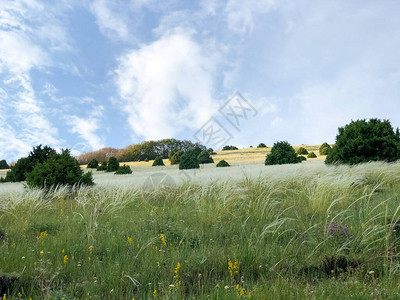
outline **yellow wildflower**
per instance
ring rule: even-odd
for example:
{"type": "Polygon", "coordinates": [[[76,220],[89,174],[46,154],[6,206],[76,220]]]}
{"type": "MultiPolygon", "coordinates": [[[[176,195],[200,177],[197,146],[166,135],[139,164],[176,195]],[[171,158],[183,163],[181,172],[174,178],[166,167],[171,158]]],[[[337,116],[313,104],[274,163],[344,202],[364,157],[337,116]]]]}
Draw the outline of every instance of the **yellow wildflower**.
{"type": "Polygon", "coordinates": [[[63,248],[61,252],[64,254],[65,252],[65,250],[63,248]]]}
{"type": "Polygon", "coordinates": [[[3,296],[2,300],[6,300],[6,294],[3,294],[3,296]]]}
{"type": "Polygon", "coordinates": [[[40,254],[44,254],[44,250],[42,250],[41,249],[40,254]]]}
{"type": "Polygon", "coordinates": [[[17,294],[20,299],[22,296],[22,295],[19,291],[18,294],[17,294]]]}
{"type": "Polygon", "coordinates": [[[176,267],[174,271],[174,274],[175,286],[178,287],[181,285],[181,281],[179,279],[179,269],[181,268],[181,264],[178,262],[176,267]]]}
{"type": "Polygon", "coordinates": [[[138,248],[140,248],[140,244],[138,242],[137,247],[138,248]]]}
{"type": "Polygon", "coordinates": [[[60,215],[63,215],[63,209],[60,209],[60,215]]]}
{"type": "Polygon", "coordinates": [[[156,288],[153,292],[153,298],[156,299],[157,295],[157,293],[156,288]]]}
{"type": "Polygon", "coordinates": [[[230,259],[228,262],[228,269],[231,277],[233,277],[234,274],[238,274],[239,272],[239,264],[238,260],[233,261],[233,263],[230,259]]]}
{"type": "Polygon", "coordinates": [[[67,254],[66,256],[65,254],[63,260],[65,265],[66,262],[67,264],[68,258],[67,254]]]}
{"type": "Polygon", "coordinates": [[[93,245],[89,246],[89,250],[90,256],[93,252],[93,246],[91,246],[93,245]]]}
{"type": "Polygon", "coordinates": [[[161,239],[163,245],[166,246],[167,246],[165,235],[161,233],[160,235],[160,239],[161,239]]]}
{"type": "Polygon", "coordinates": [[[132,244],[133,241],[132,237],[127,237],[128,243],[131,244],[132,244]]]}

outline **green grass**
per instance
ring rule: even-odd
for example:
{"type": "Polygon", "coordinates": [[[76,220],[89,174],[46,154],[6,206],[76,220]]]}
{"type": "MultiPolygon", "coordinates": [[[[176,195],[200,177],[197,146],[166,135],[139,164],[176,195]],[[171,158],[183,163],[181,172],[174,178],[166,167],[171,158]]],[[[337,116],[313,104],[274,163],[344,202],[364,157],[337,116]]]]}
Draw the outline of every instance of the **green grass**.
{"type": "Polygon", "coordinates": [[[229,299],[242,298],[263,299],[382,299],[399,297],[400,265],[398,256],[400,248],[400,164],[371,163],[352,167],[344,166],[332,167],[308,165],[302,166],[264,167],[268,170],[282,170],[270,176],[254,173],[228,180],[184,182],[174,187],[161,187],[151,191],[135,186],[123,186],[99,185],[92,188],[73,189],[59,188],[46,194],[39,190],[11,191],[0,194],[0,293],[7,293],[7,299],[154,299],[229,299]]]}

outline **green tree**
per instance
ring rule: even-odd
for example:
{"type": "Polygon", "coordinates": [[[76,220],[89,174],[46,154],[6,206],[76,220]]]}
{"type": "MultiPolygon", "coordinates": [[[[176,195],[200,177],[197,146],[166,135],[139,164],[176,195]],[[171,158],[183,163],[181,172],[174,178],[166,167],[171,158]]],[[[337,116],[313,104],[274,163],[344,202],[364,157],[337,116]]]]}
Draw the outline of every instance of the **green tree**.
{"type": "Polygon", "coordinates": [[[116,170],[115,174],[120,175],[127,174],[131,174],[132,172],[131,168],[128,165],[124,164],[124,165],[119,167],[118,170],[116,170]]]}
{"type": "Polygon", "coordinates": [[[271,153],[266,156],[265,165],[287,164],[300,163],[302,159],[298,156],[294,149],[288,142],[284,141],[279,141],[281,142],[276,142],[273,146],[271,150],[271,153]]]}
{"type": "Polygon", "coordinates": [[[159,156],[157,156],[154,161],[152,165],[153,166],[165,166],[165,165],[162,158],[159,156]]]}
{"type": "Polygon", "coordinates": [[[267,144],[261,143],[256,147],[259,148],[266,148],[267,146],[265,145],[267,144]]]}
{"type": "Polygon", "coordinates": [[[200,164],[203,164],[214,163],[214,161],[212,157],[211,157],[209,152],[205,150],[204,150],[201,152],[200,153],[197,158],[198,158],[200,164]]]}
{"type": "Polygon", "coordinates": [[[391,162],[400,159],[400,138],[394,131],[389,121],[387,120],[371,119],[368,121],[364,120],[353,121],[345,126],[338,129],[338,133],[336,137],[336,142],[334,146],[329,152],[325,161],[328,164],[336,163],[351,164],[349,165],[372,161],[386,161],[391,162]]]}
{"type": "Polygon", "coordinates": [[[178,150],[174,151],[174,152],[169,159],[171,164],[172,165],[179,164],[181,157],[182,156],[184,152],[181,150],[178,150]]]}
{"type": "Polygon", "coordinates": [[[299,147],[297,151],[297,154],[300,155],[307,155],[308,153],[308,151],[303,147],[299,147]]]}
{"type": "Polygon", "coordinates": [[[224,160],[222,160],[218,162],[216,166],[217,167],[229,167],[230,165],[229,163],[224,160]]]}
{"type": "Polygon", "coordinates": [[[200,168],[198,159],[192,151],[185,151],[180,158],[179,165],[179,169],[187,169],[200,168]]]}
{"type": "Polygon", "coordinates": [[[309,152],[307,156],[307,158],[317,158],[317,155],[313,152],[309,152]]]}
{"type": "Polygon", "coordinates": [[[319,151],[320,155],[327,155],[330,150],[331,150],[331,146],[326,142],[325,142],[320,146],[319,151]]]}
{"type": "Polygon", "coordinates": [[[98,161],[95,159],[93,159],[88,163],[87,168],[97,169],[97,168],[99,165],[98,161]]]}
{"type": "Polygon", "coordinates": [[[45,162],[36,164],[32,172],[28,173],[26,177],[26,180],[29,187],[38,187],[47,189],[59,185],[65,185],[69,186],[80,185],[94,185],[91,171],[85,174],[80,167],[79,163],[75,158],[71,156],[69,150],[63,150],[61,154],[52,154],[45,162]]]}
{"type": "Polygon", "coordinates": [[[9,165],[7,164],[6,160],[1,160],[0,163],[0,169],[9,169],[9,165]]]}
{"type": "Polygon", "coordinates": [[[118,158],[112,157],[110,157],[108,162],[107,165],[107,170],[105,171],[110,172],[114,172],[118,170],[120,166],[119,167],[119,163],[117,159],[118,158]]]}
{"type": "Polygon", "coordinates": [[[227,145],[223,147],[222,150],[222,151],[231,150],[238,150],[238,148],[234,146],[230,145],[227,145]]]}

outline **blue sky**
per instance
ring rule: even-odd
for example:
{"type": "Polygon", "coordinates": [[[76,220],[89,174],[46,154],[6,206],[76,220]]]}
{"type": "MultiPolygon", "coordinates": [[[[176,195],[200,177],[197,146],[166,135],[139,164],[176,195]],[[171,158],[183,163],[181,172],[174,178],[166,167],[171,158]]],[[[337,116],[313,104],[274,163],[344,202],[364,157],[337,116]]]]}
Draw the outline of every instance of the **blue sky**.
{"type": "Polygon", "coordinates": [[[93,1],[77,0],[42,1],[36,0],[3,0],[0,4],[0,159],[14,160],[26,155],[34,145],[46,144],[56,148],[71,148],[75,155],[104,147],[120,148],[146,140],[173,137],[195,141],[195,135],[213,116],[231,136],[229,143],[243,148],[263,142],[270,145],[279,140],[286,140],[293,144],[334,142],[338,127],[356,119],[376,117],[390,120],[395,128],[400,126],[399,102],[400,90],[400,1],[344,0],[330,1],[242,0],[166,1],[138,0],[93,1]],[[236,90],[240,92],[256,110],[241,120],[240,126],[234,126],[225,119],[219,110],[236,90]]]}

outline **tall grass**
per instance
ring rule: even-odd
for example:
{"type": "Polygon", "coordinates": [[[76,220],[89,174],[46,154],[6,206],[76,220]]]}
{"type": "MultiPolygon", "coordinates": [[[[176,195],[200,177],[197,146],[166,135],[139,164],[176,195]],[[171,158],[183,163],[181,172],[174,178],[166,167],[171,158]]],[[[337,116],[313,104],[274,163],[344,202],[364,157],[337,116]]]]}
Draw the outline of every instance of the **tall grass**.
{"type": "Polygon", "coordinates": [[[370,163],[352,167],[313,165],[266,167],[261,171],[242,169],[241,175],[234,178],[191,182],[185,181],[175,186],[150,189],[129,185],[100,185],[89,188],[70,189],[59,187],[48,193],[38,190],[0,194],[0,292],[7,294],[7,298],[38,299],[207,299],[253,298],[258,299],[316,298],[320,299],[353,296],[357,298],[397,298],[400,281],[399,249],[400,227],[400,164],[370,163]]]}

